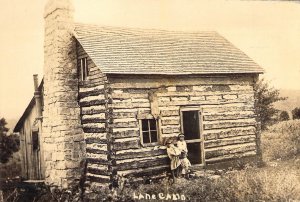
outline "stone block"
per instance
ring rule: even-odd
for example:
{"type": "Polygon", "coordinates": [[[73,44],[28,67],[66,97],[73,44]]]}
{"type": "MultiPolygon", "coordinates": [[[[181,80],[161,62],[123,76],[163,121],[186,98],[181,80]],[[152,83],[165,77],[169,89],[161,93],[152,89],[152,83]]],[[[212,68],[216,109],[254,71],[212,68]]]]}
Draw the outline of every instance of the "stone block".
{"type": "Polygon", "coordinates": [[[205,96],[199,96],[195,97],[193,96],[189,98],[191,99],[189,100],[194,101],[200,101],[205,100],[205,96]]]}
{"type": "Polygon", "coordinates": [[[66,161],[66,168],[69,169],[74,169],[79,167],[80,166],[78,162],[74,161],[66,161]]]}
{"type": "Polygon", "coordinates": [[[73,160],[72,157],[72,155],[70,154],[65,154],[65,160],[73,160]]]}
{"type": "MultiPolygon", "coordinates": [[[[47,151],[55,151],[57,149],[57,145],[56,144],[44,144],[44,150],[47,151]]],[[[49,138],[50,141],[51,139],[51,143],[55,142],[54,141],[54,139],[53,138],[49,138]]]]}
{"type": "Polygon", "coordinates": [[[56,170],[57,177],[58,176],[61,178],[67,178],[67,171],[69,170],[65,169],[63,170],[56,170]]]}
{"type": "Polygon", "coordinates": [[[80,151],[73,151],[72,155],[72,159],[78,159],[80,155],[79,152],[80,151]]]}
{"type": "Polygon", "coordinates": [[[189,92],[193,91],[193,87],[191,86],[176,86],[176,91],[181,92],[189,92]]]}
{"type": "Polygon", "coordinates": [[[62,188],[65,189],[71,188],[69,186],[68,180],[67,179],[63,179],[61,180],[62,188]]]}
{"type": "Polygon", "coordinates": [[[188,99],[188,97],[172,97],[171,100],[174,101],[187,101],[188,99]]]}
{"type": "Polygon", "coordinates": [[[72,137],[74,142],[77,142],[85,140],[84,139],[84,138],[83,134],[76,134],[72,137]]]}
{"type": "Polygon", "coordinates": [[[56,160],[64,160],[65,158],[64,152],[56,152],[52,155],[55,156],[56,160]]]}
{"type": "Polygon", "coordinates": [[[166,89],[170,92],[175,92],[176,91],[176,87],[169,87],[166,89]]]}
{"type": "Polygon", "coordinates": [[[219,95],[216,95],[212,96],[206,96],[206,100],[220,100],[223,98],[219,95]]]}
{"type": "Polygon", "coordinates": [[[223,95],[223,99],[237,99],[237,95],[223,95]]]}
{"type": "Polygon", "coordinates": [[[56,153],[53,153],[52,156],[52,162],[55,162],[57,160],[56,155],[56,153]]]}
{"type": "Polygon", "coordinates": [[[80,149],[80,142],[74,142],[72,150],[73,148],[75,151],[79,151],[80,149]]]}
{"type": "Polygon", "coordinates": [[[64,161],[58,161],[56,164],[55,169],[61,170],[66,169],[66,166],[64,161]]]}
{"type": "Polygon", "coordinates": [[[74,143],[72,142],[66,142],[65,145],[64,149],[68,150],[72,150],[74,147],[74,143]]]}
{"type": "Polygon", "coordinates": [[[63,151],[64,147],[64,144],[63,143],[59,143],[58,145],[57,143],[57,151],[63,151]]]}
{"type": "Polygon", "coordinates": [[[193,91],[200,91],[201,92],[206,91],[207,87],[208,86],[193,86],[193,91]]]}
{"type": "Polygon", "coordinates": [[[170,100],[170,98],[168,97],[159,97],[158,100],[160,102],[169,102],[170,100]]]}

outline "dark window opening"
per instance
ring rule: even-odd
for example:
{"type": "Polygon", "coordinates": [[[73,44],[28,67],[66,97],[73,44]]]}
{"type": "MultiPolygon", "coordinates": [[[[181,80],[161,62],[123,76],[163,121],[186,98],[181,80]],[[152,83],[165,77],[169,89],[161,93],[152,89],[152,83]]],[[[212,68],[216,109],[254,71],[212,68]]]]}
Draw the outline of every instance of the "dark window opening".
{"type": "Polygon", "coordinates": [[[142,143],[145,144],[150,143],[154,143],[158,142],[157,122],[155,119],[154,119],[144,119],[140,121],[142,122],[141,123],[142,143]]]}
{"type": "Polygon", "coordinates": [[[199,142],[195,142],[197,143],[188,143],[187,145],[188,153],[188,157],[192,165],[195,164],[202,164],[202,160],[201,155],[202,151],[201,150],[201,146],[199,142]]]}
{"type": "Polygon", "coordinates": [[[38,132],[33,132],[32,135],[32,144],[33,150],[37,150],[39,147],[39,141],[38,132]]]}
{"type": "Polygon", "coordinates": [[[200,133],[199,128],[200,130],[199,123],[199,112],[197,111],[183,111],[182,114],[183,122],[183,126],[185,137],[186,140],[199,139],[200,137],[200,133]]]}
{"type": "Polygon", "coordinates": [[[81,78],[79,78],[83,81],[85,81],[89,75],[89,70],[87,60],[87,58],[82,58],[80,61],[80,72],[81,78]]]}

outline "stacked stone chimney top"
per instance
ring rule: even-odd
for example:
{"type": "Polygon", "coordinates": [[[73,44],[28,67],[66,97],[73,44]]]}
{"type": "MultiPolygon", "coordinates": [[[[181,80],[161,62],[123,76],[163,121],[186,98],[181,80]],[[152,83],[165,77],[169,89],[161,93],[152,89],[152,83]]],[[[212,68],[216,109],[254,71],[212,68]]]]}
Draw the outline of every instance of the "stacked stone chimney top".
{"type": "Polygon", "coordinates": [[[69,10],[72,14],[74,11],[74,7],[72,1],[73,0],[48,0],[48,2],[46,4],[44,11],[44,18],[45,18],[50,14],[54,12],[55,10],[60,9],[69,10]]]}

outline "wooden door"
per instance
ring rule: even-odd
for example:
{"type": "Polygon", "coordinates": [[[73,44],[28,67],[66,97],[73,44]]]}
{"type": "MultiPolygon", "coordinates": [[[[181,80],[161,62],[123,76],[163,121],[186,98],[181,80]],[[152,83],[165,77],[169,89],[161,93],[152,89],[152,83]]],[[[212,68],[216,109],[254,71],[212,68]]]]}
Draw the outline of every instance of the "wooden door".
{"type": "Polygon", "coordinates": [[[40,152],[39,137],[39,133],[38,131],[34,131],[33,133],[32,131],[32,166],[33,164],[32,171],[33,179],[36,180],[37,180],[41,179],[41,175],[40,168],[41,164],[40,159],[40,152]]]}
{"type": "Polygon", "coordinates": [[[188,158],[190,161],[192,165],[204,165],[204,141],[202,132],[202,121],[201,110],[198,108],[184,108],[182,109],[181,110],[181,127],[182,131],[185,136],[185,141],[187,142],[188,154],[188,158]]]}
{"type": "Polygon", "coordinates": [[[25,158],[23,158],[24,166],[23,164],[22,175],[28,180],[38,180],[42,179],[40,165],[41,167],[40,155],[39,136],[39,135],[38,131],[32,131],[28,134],[23,134],[27,137],[25,137],[25,142],[26,142],[24,150],[22,151],[26,152],[23,154],[25,158]]]}

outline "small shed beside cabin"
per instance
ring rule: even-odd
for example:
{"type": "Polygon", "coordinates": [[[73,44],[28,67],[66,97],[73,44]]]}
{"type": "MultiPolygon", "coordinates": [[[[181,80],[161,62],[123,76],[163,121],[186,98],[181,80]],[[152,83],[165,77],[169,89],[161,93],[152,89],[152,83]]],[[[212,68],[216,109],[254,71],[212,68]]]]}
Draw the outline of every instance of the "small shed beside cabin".
{"type": "Polygon", "coordinates": [[[14,132],[19,134],[20,138],[20,146],[21,168],[21,175],[24,179],[39,180],[45,178],[42,170],[42,162],[43,156],[42,158],[43,153],[41,153],[42,149],[41,142],[42,121],[43,99],[43,80],[39,86],[38,81],[38,76],[34,74],[34,96],[32,99],[14,128],[14,132]]]}

